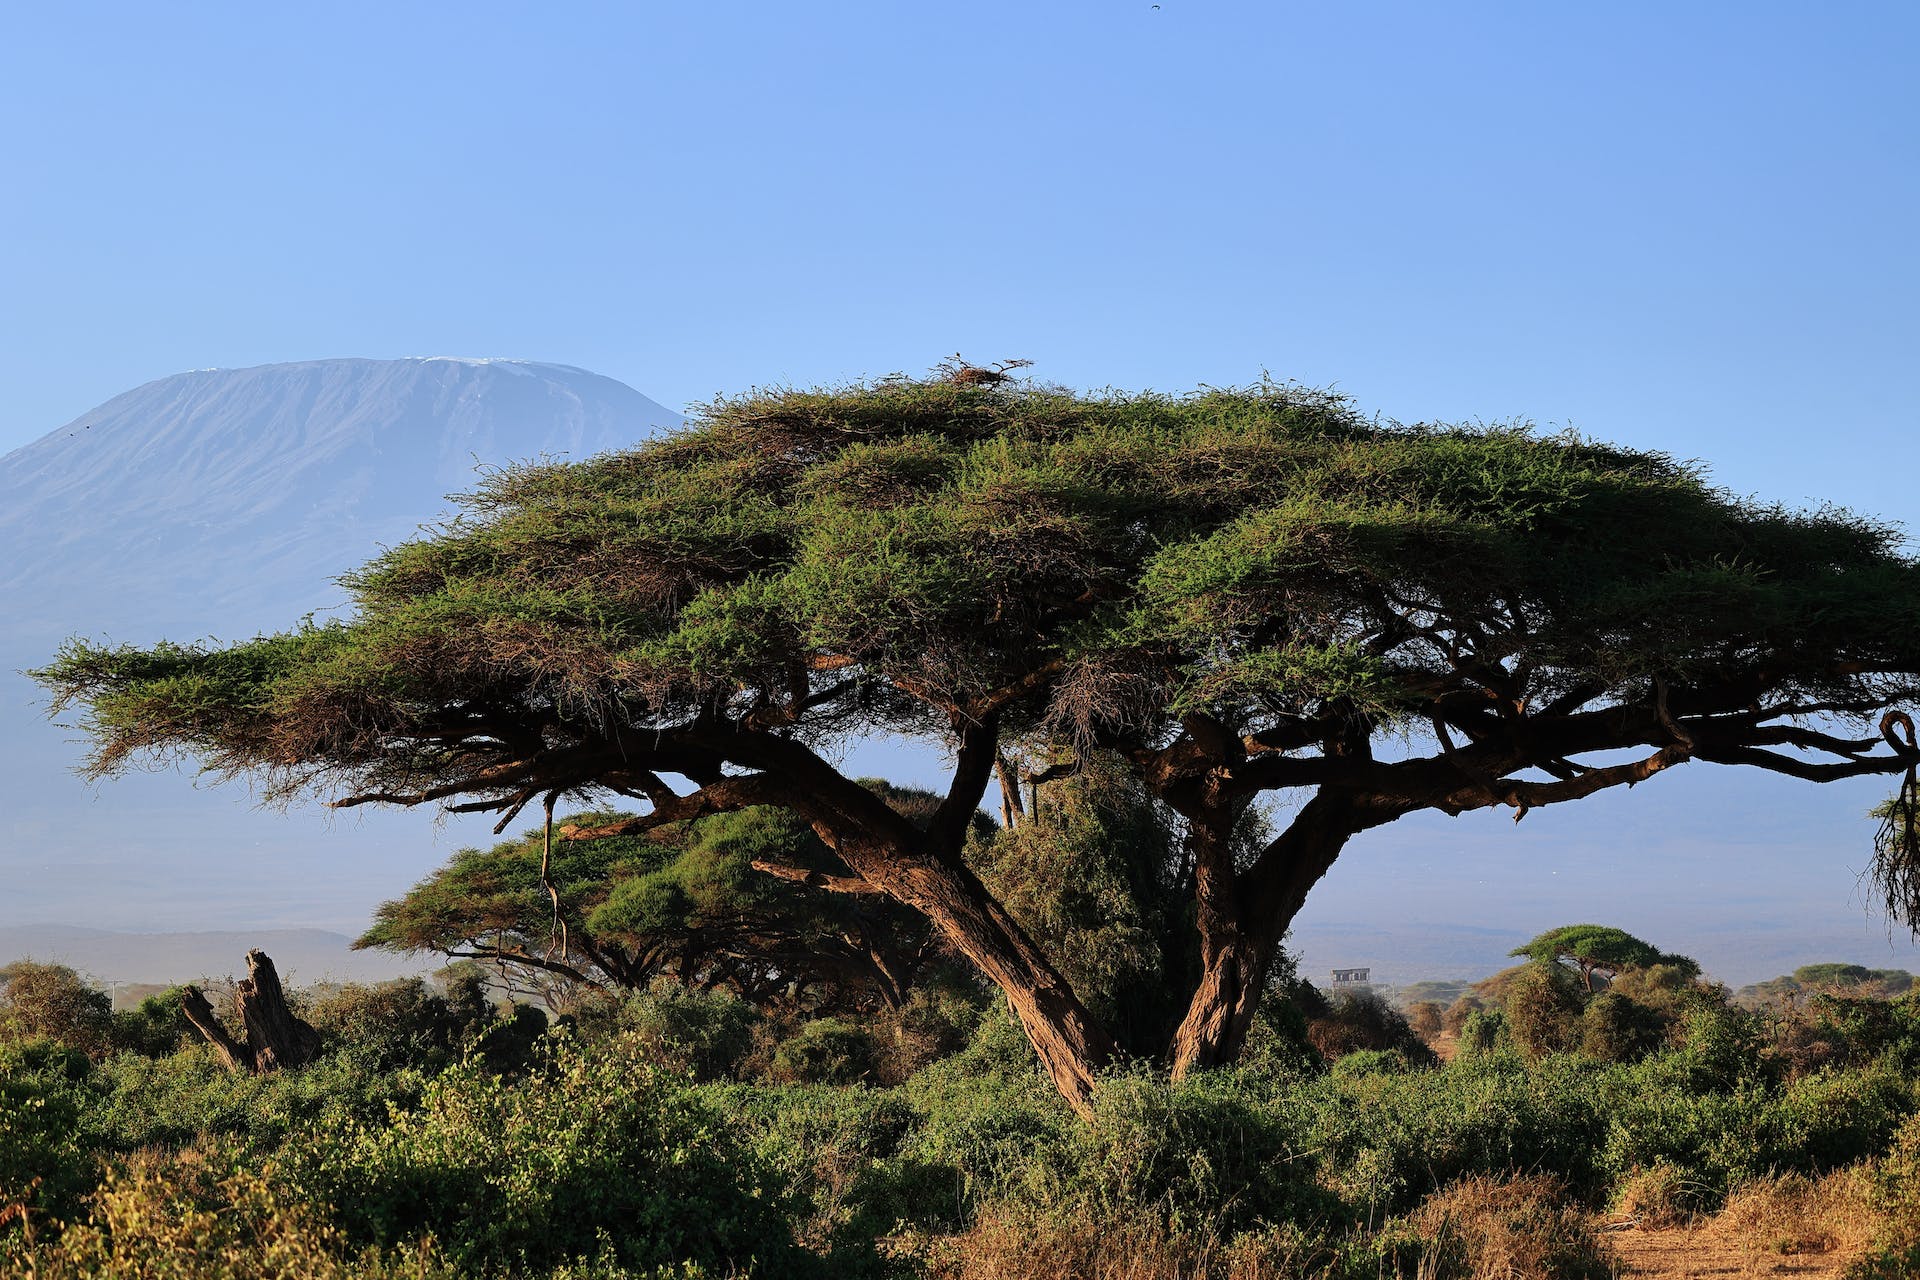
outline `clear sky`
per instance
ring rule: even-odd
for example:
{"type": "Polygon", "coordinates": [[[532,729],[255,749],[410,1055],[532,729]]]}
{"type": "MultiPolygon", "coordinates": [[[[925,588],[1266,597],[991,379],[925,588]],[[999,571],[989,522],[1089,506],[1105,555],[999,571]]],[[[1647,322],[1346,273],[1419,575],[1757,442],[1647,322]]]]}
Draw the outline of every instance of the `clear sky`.
{"type": "MultiPolygon", "coordinates": [[[[1707,460],[1728,487],[1798,502],[1829,499],[1913,523],[1920,279],[1920,8],[1909,4],[1289,4],[1285,3],[665,4],[13,4],[0,28],[0,450],[27,442],[134,384],[185,369],[345,355],[495,354],[584,365],[675,407],[761,382],[824,382],[929,366],[944,354],[1035,359],[1037,376],[1073,385],[1181,388],[1274,376],[1345,389],[1365,408],[1403,419],[1528,419],[1707,460]]],[[[1791,810],[1719,819],[1749,844],[1780,823],[1797,840],[1863,800],[1804,789],[1791,810]]]]}

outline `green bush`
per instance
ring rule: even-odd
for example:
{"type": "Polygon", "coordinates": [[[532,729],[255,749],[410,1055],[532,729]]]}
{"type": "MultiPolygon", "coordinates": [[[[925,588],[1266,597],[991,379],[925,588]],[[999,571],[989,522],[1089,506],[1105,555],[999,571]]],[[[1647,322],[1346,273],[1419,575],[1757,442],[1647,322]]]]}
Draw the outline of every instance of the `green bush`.
{"type": "Polygon", "coordinates": [[[1512,1046],[1506,1015],[1499,1008],[1474,1008],[1464,1016],[1458,1032],[1458,1047],[1461,1054],[1466,1056],[1485,1055],[1511,1050],[1512,1046]]]}
{"type": "Polygon", "coordinates": [[[1514,1047],[1530,1061],[1573,1049],[1579,1043],[1583,1001],[1577,978],[1569,969],[1557,963],[1536,961],[1523,967],[1506,988],[1503,1003],[1509,1037],[1514,1047]]]}
{"type": "Polygon", "coordinates": [[[171,1054],[196,1035],[185,1016],[182,1004],[182,988],[176,987],[144,999],[134,1008],[115,1013],[112,1018],[111,1039],[114,1048],[152,1058],[162,1058],[171,1054]]]}
{"type": "Polygon", "coordinates": [[[369,986],[345,985],[309,1005],[305,1018],[321,1035],[323,1052],[351,1057],[372,1071],[391,1071],[406,1067],[436,1071],[456,1061],[471,1037],[494,1021],[490,1006],[457,1005],[416,978],[406,978],[369,986]]]}
{"type": "Polygon", "coordinates": [[[1325,1002],[1325,1007],[1308,1015],[1306,1035],[1309,1042],[1329,1063],[1357,1051],[1396,1051],[1418,1065],[1431,1065],[1438,1060],[1402,1014],[1390,1006],[1380,994],[1370,991],[1339,992],[1325,1002]]]}
{"type": "Polygon", "coordinates": [[[771,1277],[812,1274],[812,1259],[795,1245],[773,1177],[730,1134],[692,1086],[644,1062],[642,1047],[628,1039],[593,1048],[561,1042],[541,1071],[511,1083],[466,1062],[431,1080],[417,1109],[394,1109],[382,1123],[337,1124],[315,1133],[310,1148],[285,1152],[290,1173],[306,1200],[332,1206],[342,1227],[360,1242],[386,1246],[432,1236],[461,1270],[530,1269],[602,1259],[638,1269],[687,1263],[771,1277]]]}
{"type": "Polygon", "coordinates": [[[71,1217],[98,1177],[94,1159],[83,1140],[79,1124],[86,1096],[81,1085],[86,1072],[86,1058],[76,1050],[45,1040],[0,1046],[0,1260],[19,1249],[29,1232],[39,1232],[48,1221],[71,1217]]]}
{"type": "Polygon", "coordinates": [[[1607,1062],[1625,1062],[1638,1060],[1661,1046],[1666,1029],[1665,1022],[1656,1011],[1615,991],[1606,991],[1593,998],[1580,1016],[1578,1048],[1585,1056],[1607,1062]]]}
{"type": "Polygon", "coordinates": [[[747,1003],[724,994],[682,990],[638,994],[626,999],[618,1015],[619,1025],[633,1036],[652,1061],[666,1068],[704,1081],[738,1077],[743,1061],[754,1046],[754,1032],[763,1015],[747,1003]]]}
{"type": "Polygon", "coordinates": [[[777,1080],[787,1083],[851,1084],[868,1080],[874,1072],[879,1057],[872,1037],[863,1029],[844,1019],[827,1017],[806,1023],[798,1033],[779,1044],[773,1054],[772,1073],[777,1080]]]}
{"type": "Polygon", "coordinates": [[[408,1070],[379,1072],[349,1058],[325,1057],[302,1069],[255,1076],[231,1072],[206,1044],[197,1044],[160,1060],[122,1053],[97,1065],[89,1080],[90,1097],[82,1120],[89,1141],[103,1150],[127,1152],[148,1146],[186,1146],[202,1136],[230,1138],[249,1154],[265,1159],[294,1137],[338,1122],[383,1117],[390,1105],[409,1105],[419,1098],[424,1081],[420,1073],[408,1070]]]}
{"type": "Polygon", "coordinates": [[[0,1036],[16,1039],[48,1039],[96,1057],[111,1050],[114,1025],[111,1001],[107,993],[96,990],[68,966],[21,960],[0,967],[0,1036]]]}

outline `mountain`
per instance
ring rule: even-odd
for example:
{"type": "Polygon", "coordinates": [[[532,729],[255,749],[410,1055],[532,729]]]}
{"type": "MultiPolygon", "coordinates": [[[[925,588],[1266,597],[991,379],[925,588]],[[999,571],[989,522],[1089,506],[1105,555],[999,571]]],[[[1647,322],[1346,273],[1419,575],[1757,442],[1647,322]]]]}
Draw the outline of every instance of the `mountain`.
{"type": "Polygon", "coordinates": [[[445,495],[471,488],[478,468],[541,456],[580,458],[628,445],[679,423],[678,415],[621,383],[574,367],[509,360],[340,359],[183,373],[129,391],[0,460],[0,805],[0,924],[63,919],[137,931],[319,925],[357,933],[377,895],[391,897],[461,844],[492,838],[478,823],[433,825],[429,814],[376,814],[350,819],[256,812],[243,787],[188,787],[179,777],[133,777],[92,787],[70,773],[82,753],[71,732],[48,724],[41,692],[17,672],[46,662],[68,634],[130,642],[245,638],[345,604],[333,578],[452,511],[445,495]]]}
{"type": "Polygon", "coordinates": [[[145,640],[185,626],[195,632],[284,625],[289,604],[324,608],[339,602],[329,580],[448,508],[443,495],[471,486],[477,467],[543,455],[583,457],[627,445],[679,417],[617,381],[565,366],[514,361],[433,358],[400,360],[327,360],[179,374],[129,391],[0,461],[0,596],[8,602],[1,634],[40,637],[76,631],[145,640]]]}

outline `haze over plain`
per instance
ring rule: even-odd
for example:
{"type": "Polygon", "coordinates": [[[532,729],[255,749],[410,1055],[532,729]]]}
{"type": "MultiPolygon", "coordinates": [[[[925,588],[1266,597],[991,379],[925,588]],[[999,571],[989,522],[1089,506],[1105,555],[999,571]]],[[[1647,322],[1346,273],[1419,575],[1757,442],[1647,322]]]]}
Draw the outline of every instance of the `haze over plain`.
{"type": "MultiPolygon", "coordinates": [[[[1547,13],[1493,6],[1381,6],[1337,12],[1174,4],[975,7],[964,17],[857,4],[762,12],[745,26],[720,14],[590,6],[566,16],[341,6],[320,19],[216,5],[168,14],[128,6],[109,24],[54,10],[18,14],[0,56],[0,147],[18,199],[1,203],[0,449],[24,445],[112,396],[177,371],[356,353],[522,355],[594,369],[672,407],[765,381],[816,382],[923,367],[957,347],[975,359],[1029,355],[1053,381],[1182,387],[1275,375],[1343,387],[1367,409],[1406,419],[1528,416],[1708,461],[1729,488],[1915,519],[1911,353],[1915,348],[1915,15],[1890,6],[1835,17],[1776,5],[1547,13]]],[[[1355,847],[1314,897],[1308,920],[1362,929],[1328,963],[1416,949],[1443,922],[1520,936],[1572,918],[1614,922],[1740,977],[1725,956],[1802,939],[1811,950],[1778,959],[1899,959],[1854,896],[1878,786],[1816,788],[1693,766],[1647,787],[1510,824],[1492,817],[1404,825],[1355,847]]],[[[244,817],[261,835],[155,857],[150,812],[177,796],[240,813],[240,798],[161,776],[81,790],[23,827],[68,761],[37,747],[3,782],[9,839],[0,919],[54,919],[160,929],[287,924],[357,929],[365,909],[474,836],[411,818],[244,817]]],[[[207,609],[236,584],[217,561],[187,556],[199,606],[143,618],[182,638],[294,621],[355,556],[294,566],[318,594],[246,615],[207,609]]],[[[32,601],[2,572],[8,631],[111,633],[82,607],[115,594],[98,566],[55,602],[32,601]]],[[[368,549],[433,513],[339,526],[368,549]]],[[[61,481],[80,512],[117,504],[83,469],[61,481]]],[[[460,486],[458,451],[431,455],[430,498],[460,486]]],[[[6,738],[34,714],[9,696],[6,738]]],[[[38,545],[7,534],[10,560],[38,545]]]]}

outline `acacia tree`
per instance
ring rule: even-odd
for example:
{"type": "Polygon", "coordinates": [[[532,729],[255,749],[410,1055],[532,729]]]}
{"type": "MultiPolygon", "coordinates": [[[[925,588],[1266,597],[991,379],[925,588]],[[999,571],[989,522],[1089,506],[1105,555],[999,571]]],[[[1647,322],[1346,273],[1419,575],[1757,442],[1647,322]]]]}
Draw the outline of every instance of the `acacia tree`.
{"type": "Polygon", "coordinates": [[[1231,1060],[1243,1042],[1281,935],[1313,886],[1354,836],[1421,810],[1531,809],[1637,783],[1688,760],[1753,766],[1812,781],[1909,771],[1876,864],[1896,909],[1920,907],[1910,723],[1896,713],[1920,692],[1920,573],[1892,526],[1834,510],[1800,512],[1731,497],[1668,456],[1509,427],[1403,426],[1362,419],[1337,397],[1275,385],[1183,395],[1082,393],[965,374],[718,400],[674,434],[583,464],[518,466],[484,478],[458,518],[346,578],[358,615],[226,647],[68,645],[41,676],[60,706],[84,703],[97,775],[145,754],[196,759],[218,774],[256,774],[270,795],[517,813],[557,797],[642,800],[644,816],[563,832],[588,840],[760,804],[792,809],[834,850],[856,883],[912,906],[1005,992],[1061,1092],[1082,1111],[1115,1042],[1053,962],[963,861],[963,844],[1005,742],[1035,734],[1117,754],[1182,819],[1200,949],[1186,1011],[1165,1052],[1176,1072],[1231,1060]],[[835,743],[875,731],[941,742],[953,761],[944,798],[922,826],[834,765],[835,743]],[[1290,821],[1253,855],[1236,857],[1231,833],[1257,796],[1286,789],[1304,794],[1290,821]]]}
{"type": "MultiPolygon", "coordinates": [[[[807,883],[848,877],[847,870],[806,826],[785,810],[760,807],[634,834],[549,847],[542,828],[488,849],[465,848],[399,899],[380,905],[373,925],[353,945],[407,953],[429,951],[496,964],[524,987],[550,982],[612,990],[642,990],[658,979],[709,989],[726,987],[755,1005],[802,998],[813,1008],[854,1010],[901,1006],[937,941],[923,918],[881,894],[835,894],[807,883]]],[[[621,826],[631,814],[578,813],[567,820],[575,826],[621,826]]]]}
{"type": "Polygon", "coordinates": [[[1542,963],[1568,963],[1580,972],[1587,993],[1594,992],[1593,975],[1598,970],[1612,979],[1624,969],[1668,965],[1689,979],[1699,976],[1700,965],[1690,957],[1662,952],[1656,947],[1618,928],[1591,924],[1574,924],[1549,930],[1510,952],[1511,956],[1529,958],[1542,963]]]}

